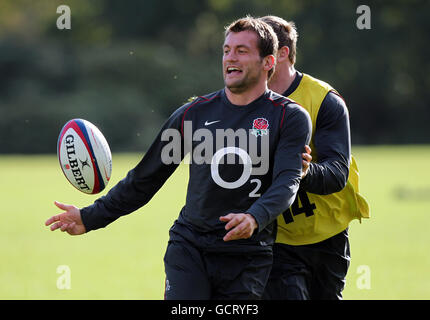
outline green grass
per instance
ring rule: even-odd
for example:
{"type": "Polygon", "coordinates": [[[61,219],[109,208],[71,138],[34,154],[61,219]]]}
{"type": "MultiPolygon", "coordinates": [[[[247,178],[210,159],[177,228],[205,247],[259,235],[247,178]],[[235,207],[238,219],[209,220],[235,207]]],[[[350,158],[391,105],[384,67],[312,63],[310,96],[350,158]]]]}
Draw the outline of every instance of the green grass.
{"type": "Polygon", "coordinates": [[[351,264],[344,293],[345,299],[430,299],[430,257],[429,253],[430,235],[428,231],[430,226],[430,170],[427,166],[430,162],[430,146],[414,146],[392,147],[352,148],[357,159],[360,172],[360,190],[371,205],[371,219],[362,222],[354,221],[350,228],[351,254],[351,264]],[[356,272],[360,265],[367,265],[370,271],[370,289],[362,289],[356,284],[362,274],[356,272]]]}
{"type": "MultiPolygon", "coordinates": [[[[43,224],[48,217],[60,212],[53,204],[54,199],[81,207],[91,203],[99,196],[80,193],[66,181],[59,167],[56,156],[0,156],[0,169],[1,220],[0,227],[0,299],[163,299],[164,273],[163,258],[168,238],[168,230],[177,216],[185,200],[188,171],[182,164],[150,203],[136,212],[121,218],[106,228],[80,236],[73,237],[59,231],[52,232],[43,224]],[[71,289],[57,289],[57,280],[63,276],[56,271],[60,265],[69,266],[71,274],[71,289]]],[[[353,152],[357,159],[360,171],[360,190],[370,203],[372,218],[361,223],[354,221],[350,228],[351,254],[352,260],[344,293],[344,299],[430,299],[430,257],[428,248],[430,241],[430,170],[426,167],[430,160],[430,146],[380,147],[354,147],[353,152]],[[370,289],[361,288],[359,267],[365,265],[370,271],[370,289]]],[[[109,188],[122,178],[141,158],[139,154],[113,154],[113,173],[109,188]]]]}
{"type": "MultiPolygon", "coordinates": [[[[2,156],[0,160],[0,175],[2,179],[0,190],[2,197],[0,233],[0,254],[2,262],[0,266],[0,299],[162,299],[164,287],[164,274],[163,257],[168,238],[168,231],[185,200],[187,173],[186,167],[182,165],[148,205],[132,214],[121,218],[106,228],[73,237],[59,231],[51,232],[44,224],[47,218],[60,212],[53,203],[54,200],[82,207],[92,203],[99,196],[84,194],[76,190],[65,180],[55,156],[2,156]],[[57,289],[57,279],[63,275],[56,272],[59,265],[67,265],[71,272],[71,290],[61,290],[57,289]]],[[[107,188],[111,187],[125,175],[140,159],[140,155],[114,155],[112,178],[107,188]]]]}

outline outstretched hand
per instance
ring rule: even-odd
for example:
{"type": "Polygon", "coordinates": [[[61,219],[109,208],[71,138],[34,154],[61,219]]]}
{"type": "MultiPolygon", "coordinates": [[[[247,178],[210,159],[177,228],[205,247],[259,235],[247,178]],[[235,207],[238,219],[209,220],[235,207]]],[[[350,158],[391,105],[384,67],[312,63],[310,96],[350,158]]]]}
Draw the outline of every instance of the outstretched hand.
{"type": "Polygon", "coordinates": [[[48,219],[45,223],[46,227],[50,225],[51,232],[59,228],[62,232],[66,232],[71,235],[78,235],[82,234],[86,232],[86,230],[81,218],[80,210],[76,207],[72,205],[68,205],[55,201],[54,203],[59,209],[66,210],[62,214],[55,215],[48,219]]]}

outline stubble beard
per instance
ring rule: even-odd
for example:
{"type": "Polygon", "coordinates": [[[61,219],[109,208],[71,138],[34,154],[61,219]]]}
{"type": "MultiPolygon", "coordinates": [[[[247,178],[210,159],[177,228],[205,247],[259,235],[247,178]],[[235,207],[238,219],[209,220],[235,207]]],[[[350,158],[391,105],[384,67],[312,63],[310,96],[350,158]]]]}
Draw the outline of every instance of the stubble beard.
{"type": "Polygon", "coordinates": [[[243,78],[232,82],[233,83],[229,83],[225,80],[224,79],[225,85],[231,92],[235,94],[239,94],[244,92],[248,90],[257,84],[259,79],[261,76],[261,71],[256,73],[258,74],[253,74],[249,73],[245,74],[243,78]]]}

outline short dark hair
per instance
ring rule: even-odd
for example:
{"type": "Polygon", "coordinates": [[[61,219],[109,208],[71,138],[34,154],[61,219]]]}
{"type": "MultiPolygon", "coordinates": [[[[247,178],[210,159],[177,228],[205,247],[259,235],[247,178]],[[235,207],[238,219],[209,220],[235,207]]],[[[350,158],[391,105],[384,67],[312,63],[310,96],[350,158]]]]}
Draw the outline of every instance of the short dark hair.
{"type": "Polygon", "coordinates": [[[295,64],[296,60],[297,41],[298,35],[295,24],[293,21],[288,22],[282,18],[275,16],[269,15],[261,18],[260,19],[270,25],[276,34],[279,42],[279,49],[286,45],[289,49],[289,59],[292,64],[295,64]]]}
{"type": "MultiPolygon", "coordinates": [[[[225,37],[227,37],[229,33],[233,32],[236,33],[244,31],[252,31],[256,33],[258,38],[257,44],[261,59],[269,55],[273,55],[276,60],[276,56],[278,48],[278,39],[276,35],[271,26],[264,21],[253,17],[248,15],[245,17],[237,20],[233,22],[229,25],[225,27],[225,37]]],[[[269,69],[268,78],[270,78],[274,71],[275,65],[270,71],[269,69]]]]}

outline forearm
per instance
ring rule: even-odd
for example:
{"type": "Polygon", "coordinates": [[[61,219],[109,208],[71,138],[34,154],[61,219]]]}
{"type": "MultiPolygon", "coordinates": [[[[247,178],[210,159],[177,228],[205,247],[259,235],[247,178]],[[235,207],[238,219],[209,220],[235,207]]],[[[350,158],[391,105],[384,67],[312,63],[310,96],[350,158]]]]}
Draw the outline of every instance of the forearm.
{"type": "Polygon", "coordinates": [[[292,205],[296,196],[300,183],[302,171],[302,154],[304,150],[304,146],[309,143],[312,129],[312,125],[309,116],[306,112],[297,112],[288,117],[284,125],[286,129],[282,133],[279,143],[274,156],[274,160],[272,184],[254,204],[249,208],[247,212],[253,215],[258,224],[258,231],[262,230],[269,224],[276,219],[276,217],[292,205]]]}
{"type": "Polygon", "coordinates": [[[321,163],[310,163],[308,173],[302,181],[301,184],[302,189],[308,192],[318,194],[325,195],[341,191],[346,185],[349,173],[349,167],[345,161],[328,160],[321,163]]]}
{"type": "Polygon", "coordinates": [[[308,192],[318,194],[329,194],[337,192],[343,189],[347,183],[351,153],[349,118],[347,109],[344,100],[334,93],[330,92],[323,101],[318,114],[314,137],[313,139],[316,157],[316,162],[311,163],[307,174],[301,183],[301,188],[308,192]]]}
{"type": "Polygon", "coordinates": [[[148,203],[155,194],[161,187],[176,167],[172,167],[169,171],[164,174],[159,173],[151,178],[151,175],[145,175],[145,172],[141,172],[140,164],[129,172],[125,178],[116,185],[104,196],[98,199],[91,205],[81,209],[81,214],[83,222],[87,231],[103,228],[120,217],[131,213],[148,203]]]}
{"type": "Polygon", "coordinates": [[[271,186],[258,201],[257,201],[246,211],[254,217],[258,225],[258,232],[262,231],[269,224],[276,219],[276,217],[292,205],[296,196],[300,183],[300,175],[295,174],[293,179],[291,176],[287,177],[287,175],[281,176],[271,186]]]}
{"type": "Polygon", "coordinates": [[[164,125],[156,138],[142,159],[135,168],[129,171],[126,177],[119,182],[104,196],[98,199],[91,205],[81,209],[81,213],[83,222],[87,231],[93,230],[104,227],[122,216],[130,213],[138,209],[148,203],[155,194],[175,170],[184,156],[183,138],[174,139],[170,142],[163,138],[163,133],[169,129],[174,129],[178,136],[180,131],[183,107],[174,113],[164,125]],[[180,158],[176,161],[165,161],[163,154],[166,145],[169,145],[179,152],[180,158]]]}

